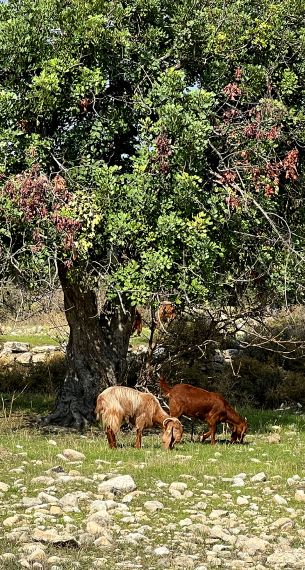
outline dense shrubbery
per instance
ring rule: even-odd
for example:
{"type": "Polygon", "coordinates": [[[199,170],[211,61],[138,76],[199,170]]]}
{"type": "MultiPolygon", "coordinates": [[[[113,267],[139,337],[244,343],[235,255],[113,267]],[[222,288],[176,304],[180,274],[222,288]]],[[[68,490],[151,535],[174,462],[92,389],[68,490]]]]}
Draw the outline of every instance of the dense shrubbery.
{"type": "Polygon", "coordinates": [[[225,327],[223,321],[217,322],[210,317],[202,316],[189,320],[183,318],[172,323],[162,340],[166,353],[161,369],[174,383],[183,381],[210,390],[219,392],[235,404],[251,404],[255,406],[267,408],[277,407],[284,402],[305,404],[305,362],[303,351],[305,312],[300,306],[290,313],[280,312],[265,322],[253,327],[252,331],[244,335],[242,342],[237,340],[235,335],[230,332],[230,326],[225,327]],[[233,347],[240,349],[231,359],[222,365],[214,361],[214,355],[217,348],[225,349],[233,347]]]}

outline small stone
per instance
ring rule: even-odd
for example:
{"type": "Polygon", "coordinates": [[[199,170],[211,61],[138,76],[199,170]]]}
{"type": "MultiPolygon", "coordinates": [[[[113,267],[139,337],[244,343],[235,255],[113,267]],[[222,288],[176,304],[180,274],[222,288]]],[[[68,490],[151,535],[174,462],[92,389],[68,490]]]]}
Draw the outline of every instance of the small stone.
{"type": "Polygon", "coordinates": [[[181,493],[185,491],[187,488],[187,484],[183,482],[172,482],[169,487],[169,491],[171,492],[173,490],[177,490],[181,493]]]}
{"type": "Polygon", "coordinates": [[[50,564],[58,564],[62,562],[62,558],[61,558],[58,556],[51,556],[47,559],[47,563],[50,564]]]}
{"type": "Polygon", "coordinates": [[[133,532],[126,535],[125,534],[124,541],[125,543],[136,545],[141,542],[146,541],[147,541],[147,538],[141,533],[137,532],[133,532]]]}
{"type": "Polygon", "coordinates": [[[54,484],[54,479],[53,477],[45,476],[36,476],[38,477],[34,477],[31,481],[32,484],[42,484],[48,486],[50,486],[54,484]]]}
{"type": "Polygon", "coordinates": [[[79,512],[78,503],[78,494],[76,493],[66,493],[59,501],[59,505],[63,508],[65,512],[79,512]]]}
{"type": "Polygon", "coordinates": [[[2,521],[3,526],[14,526],[20,519],[19,515],[16,515],[9,517],[2,521]]]}
{"type": "Polygon", "coordinates": [[[274,553],[267,557],[267,563],[269,567],[278,569],[283,568],[287,569],[298,568],[302,569],[304,566],[305,550],[300,548],[295,548],[297,549],[281,551],[281,549],[277,549],[274,553]]]}
{"type": "Polygon", "coordinates": [[[50,514],[54,516],[59,516],[63,514],[63,512],[61,508],[60,507],[56,505],[52,505],[50,508],[50,514]]]}
{"type": "Polygon", "coordinates": [[[31,569],[32,567],[32,566],[28,561],[24,559],[20,559],[19,562],[19,563],[22,568],[31,569]]]}
{"type": "Polygon", "coordinates": [[[229,512],[225,510],[217,509],[213,509],[215,510],[212,510],[209,516],[209,517],[211,520],[220,519],[229,515],[229,512]]]}
{"type": "Polygon", "coordinates": [[[42,504],[42,500],[40,498],[36,497],[23,497],[22,499],[22,503],[24,507],[28,508],[37,506],[41,504],[42,504]]]}
{"type": "Polygon", "coordinates": [[[276,434],[269,435],[267,438],[267,442],[270,444],[276,444],[280,443],[281,439],[281,436],[279,434],[275,433],[276,434]]]}
{"type": "Polygon", "coordinates": [[[50,544],[75,547],[79,547],[79,545],[75,538],[71,535],[67,533],[63,532],[64,533],[58,533],[56,529],[40,530],[42,529],[35,529],[32,537],[34,541],[45,543],[50,543],[50,544]]]}
{"type": "Polygon", "coordinates": [[[11,553],[4,553],[0,556],[0,560],[5,561],[14,561],[16,557],[15,554],[11,553]]]}
{"type": "Polygon", "coordinates": [[[233,478],[232,482],[232,486],[235,487],[240,487],[245,486],[245,482],[243,478],[238,477],[234,477],[236,478],[233,478]]]}
{"type": "Polygon", "coordinates": [[[41,503],[56,504],[58,503],[58,498],[54,496],[44,492],[41,492],[38,494],[38,498],[43,502],[41,503]]]}
{"type": "Polygon", "coordinates": [[[5,353],[24,353],[29,351],[30,347],[29,343],[20,342],[16,341],[8,341],[3,344],[3,348],[2,352],[5,353]]]}
{"type": "Polygon", "coordinates": [[[111,536],[109,534],[101,536],[94,541],[94,546],[99,547],[108,547],[112,545],[111,536]]]}
{"type": "Polygon", "coordinates": [[[255,554],[257,552],[264,552],[270,544],[265,540],[258,537],[238,536],[236,540],[235,548],[251,555],[255,554]]]}
{"type": "Polygon", "coordinates": [[[277,494],[273,496],[273,500],[276,504],[281,505],[286,505],[288,504],[287,500],[283,497],[277,494]]]}
{"type": "Polygon", "coordinates": [[[295,522],[291,519],[287,517],[281,517],[275,521],[270,525],[270,529],[273,530],[278,529],[280,528],[284,530],[285,529],[293,528],[295,524],[295,522]]]}
{"type": "Polygon", "coordinates": [[[0,482],[0,492],[7,492],[9,489],[9,485],[3,482],[0,482]]]}
{"type": "Polygon", "coordinates": [[[103,493],[110,492],[116,494],[121,494],[119,493],[125,494],[134,491],[137,487],[133,479],[130,475],[123,475],[121,476],[117,476],[110,479],[101,483],[98,487],[98,492],[103,493]]]}
{"type": "Polygon", "coordinates": [[[295,500],[296,500],[300,502],[305,502],[305,493],[303,489],[300,489],[295,492],[295,500]]]}
{"type": "Polygon", "coordinates": [[[263,482],[267,480],[267,477],[265,473],[264,472],[260,472],[258,473],[252,477],[251,478],[251,482],[263,482]]]}
{"type": "Polygon", "coordinates": [[[224,542],[228,542],[232,544],[235,540],[235,536],[234,538],[228,531],[224,529],[219,525],[214,525],[210,530],[210,536],[213,538],[217,538],[224,541],[224,542]]]}
{"type": "Polygon", "coordinates": [[[151,512],[155,512],[164,508],[164,505],[159,501],[146,501],[144,504],[144,508],[149,511],[151,512]]]}
{"type": "Polygon", "coordinates": [[[181,520],[180,520],[179,524],[182,528],[183,527],[191,526],[193,523],[192,519],[188,518],[185,519],[181,520]]]}
{"type": "Polygon", "coordinates": [[[85,459],[85,455],[82,453],[76,450],[72,449],[65,449],[62,453],[62,454],[67,460],[72,461],[82,461],[85,459]]]}
{"type": "Polygon", "coordinates": [[[247,505],[249,504],[249,500],[246,497],[242,496],[238,496],[236,501],[237,505],[244,506],[242,505],[247,505]]]}
{"type": "Polygon", "coordinates": [[[46,555],[43,549],[39,548],[37,548],[29,555],[28,560],[29,561],[36,561],[41,562],[45,560],[46,559],[46,555]]]}
{"type": "Polygon", "coordinates": [[[292,476],[293,477],[287,479],[287,483],[289,486],[293,486],[297,484],[300,480],[300,476],[299,475],[296,475],[292,476]]]}
{"type": "Polygon", "coordinates": [[[175,557],[173,560],[174,569],[175,568],[190,568],[190,569],[194,568],[195,564],[194,560],[190,557],[185,555],[180,555],[182,556],[175,557]]]}
{"type": "Polygon", "coordinates": [[[166,555],[170,554],[170,550],[165,546],[162,546],[154,549],[154,551],[153,551],[156,556],[168,556],[166,555]]]}

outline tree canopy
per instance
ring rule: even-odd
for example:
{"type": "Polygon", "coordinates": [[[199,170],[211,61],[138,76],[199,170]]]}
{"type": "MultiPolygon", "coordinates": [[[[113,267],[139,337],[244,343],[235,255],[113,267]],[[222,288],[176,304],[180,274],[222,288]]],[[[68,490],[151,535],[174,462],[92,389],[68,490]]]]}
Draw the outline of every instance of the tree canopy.
{"type": "Polygon", "coordinates": [[[245,303],[251,307],[304,301],[304,194],[305,8],[303,0],[125,0],[10,0],[0,6],[0,249],[3,273],[25,278],[32,287],[60,277],[71,331],[69,351],[75,378],[94,376],[94,389],[82,387],[82,396],[93,392],[87,408],[92,408],[99,381],[99,369],[115,359],[110,382],[120,379],[135,306],[156,302],[162,297],[181,304],[238,305],[245,303]],[[107,301],[100,321],[95,290],[97,283],[106,293],[107,301]],[[118,321],[110,307],[123,312],[118,321]],[[111,359],[105,357],[106,344],[112,352],[111,359]],[[87,358],[88,347],[96,352],[87,358]],[[79,340],[87,336],[86,348],[79,340]]]}
{"type": "Polygon", "coordinates": [[[235,1],[225,4],[218,0],[202,2],[151,0],[59,2],[55,0],[23,1],[11,0],[0,7],[1,58],[0,125],[2,252],[9,250],[16,269],[42,274],[46,268],[45,259],[62,260],[68,269],[86,279],[99,275],[110,296],[126,293],[136,305],[148,302],[157,292],[181,302],[215,302],[236,297],[236,290],[285,291],[290,301],[303,290],[303,179],[302,156],[304,141],[304,56],[305,48],[304,7],[302,1],[235,1]]]}

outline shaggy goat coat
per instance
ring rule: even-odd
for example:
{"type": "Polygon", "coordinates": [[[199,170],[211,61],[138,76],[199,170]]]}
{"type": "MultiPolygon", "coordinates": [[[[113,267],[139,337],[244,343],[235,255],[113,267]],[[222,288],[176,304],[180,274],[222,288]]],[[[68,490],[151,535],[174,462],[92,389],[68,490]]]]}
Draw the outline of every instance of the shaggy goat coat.
{"type": "Polygon", "coordinates": [[[181,422],[176,418],[170,417],[161,407],[157,399],[153,394],[140,392],[132,388],[120,386],[114,386],[106,389],[97,397],[96,412],[96,417],[101,420],[108,438],[109,445],[113,447],[116,445],[115,436],[119,431],[122,423],[128,422],[136,426],[137,432],[136,446],[141,447],[141,436],[143,429],[151,427],[155,425],[162,427],[164,431],[163,436],[163,443],[166,448],[172,448],[175,443],[181,440],[183,429],[181,422]]]}

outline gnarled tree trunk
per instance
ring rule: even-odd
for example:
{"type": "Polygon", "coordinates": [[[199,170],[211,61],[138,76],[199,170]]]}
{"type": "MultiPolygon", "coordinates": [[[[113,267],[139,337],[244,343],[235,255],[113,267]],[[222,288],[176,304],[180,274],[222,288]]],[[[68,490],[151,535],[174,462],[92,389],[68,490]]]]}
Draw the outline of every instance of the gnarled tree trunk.
{"type": "Polygon", "coordinates": [[[107,386],[123,382],[126,369],[126,358],[135,310],[126,302],[113,303],[107,300],[101,312],[98,308],[97,295],[95,291],[84,289],[78,281],[68,279],[66,269],[60,265],[59,276],[63,290],[65,311],[70,330],[69,339],[66,352],[67,370],[66,377],[58,395],[55,406],[55,411],[44,420],[44,424],[54,424],[82,428],[88,423],[93,421],[96,398],[99,392],[107,386]]]}

